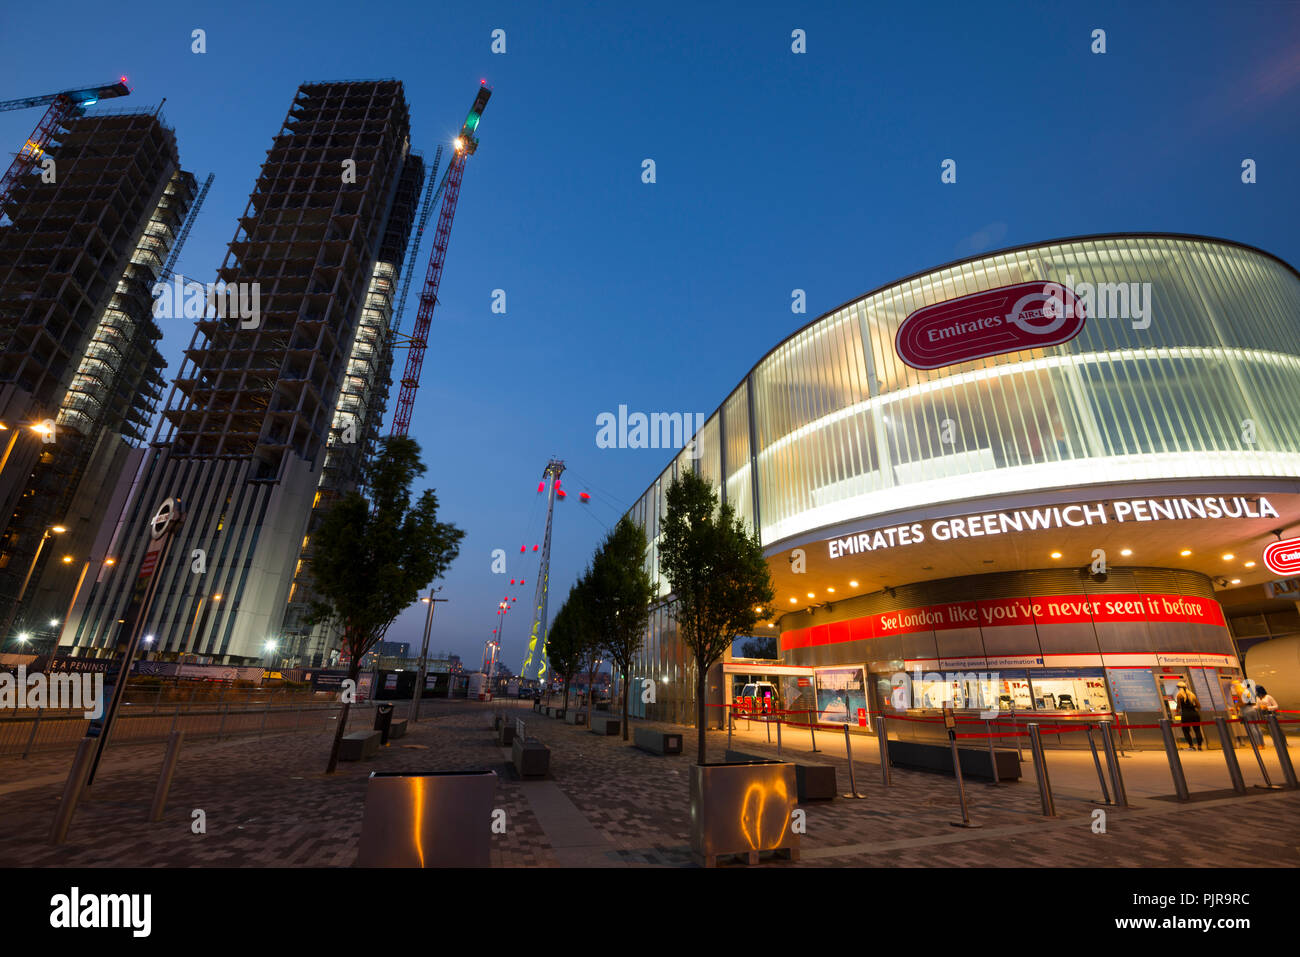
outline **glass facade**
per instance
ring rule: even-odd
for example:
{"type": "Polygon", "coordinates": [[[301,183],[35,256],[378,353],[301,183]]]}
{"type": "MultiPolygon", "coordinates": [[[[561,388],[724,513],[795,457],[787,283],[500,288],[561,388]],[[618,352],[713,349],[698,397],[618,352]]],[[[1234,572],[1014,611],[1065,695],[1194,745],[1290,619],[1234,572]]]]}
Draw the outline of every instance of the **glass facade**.
{"type": "MultiPolygon", "coordinates": [[[[698,437],[700,468],[772,550],[784,541],[825,527],[923,505],[1043,489],[1167,478],[1293,476],[1300,473],[1300,274],[1262,251],[1218,240],[1176,235],[1116,235],[1073,239],[993,253],[902,280],[855,300],[810,323],[773,349],[706,422],[698,437]],[[1078,337],[1059,345],[983,358],[932,370],[907,366],[893,348],[898,327],[915,310],[989,289],[1036,281],[1066,284],[1084,301],[1087,320],[1078,337]]],[[[651,572],[658,574],[657,543],[664,493],[678,470],[694,461],[687,449],[658,477],[631,512],[648,530],[651,572]]],[[[645,652],[640,670],[648,674],[669,664],[663,642],[645,652]]],[[[693,677],[687,669],[684,701],[693,700],[693,677]]]]}

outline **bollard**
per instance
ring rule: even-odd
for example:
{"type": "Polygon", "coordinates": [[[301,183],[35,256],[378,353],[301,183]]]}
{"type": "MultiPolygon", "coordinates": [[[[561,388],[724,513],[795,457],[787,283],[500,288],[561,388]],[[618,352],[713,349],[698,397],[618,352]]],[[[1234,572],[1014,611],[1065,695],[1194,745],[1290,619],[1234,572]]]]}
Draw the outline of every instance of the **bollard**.
{"type": "Polygon", "coordinates": [[[844,731],[850,788],[849,793],[842,794],[844,798],[851,798],[862,799],[866,797],[865,795],[858,793],[856,786],[854,767],[852,758],[849,725],[845,722],[844,731]]]}
{"type": "Polygon", "coordinates": [[[1000,784],[999,775],[994,745],[994,740],[992,735],[990,722],[986,721],[986,733],[988,736],[988,748],[991,766],[993,784],[996,786],[1000,784]]]}
{"type": "Polygon", "coordinates": [[[1290,758],[1286,740],[1275,712],[1266,712],[1265,719],[1267,721],[1287,788],[1292,789],[1297,789],[1297,777],[1290,758]]]}
{"type": "Polygon", "coordinates": [[[50,837],[50,843],[58,845],[64,843],[78,802],[84,790],[97,742],[95,738],[82,738],[70,769],[63,796],[57,811],[50,837]]]}
{"type": "Polygon", "coordinates": [[[959,800],[962,817],[962,821],[950,821],[953,826],[973,828],[981,826],[972,822],[969,816],[963,778],[961,770],[958,750],[956,742],[955,731],[951,727],[948,731],[954,772],[959,794],[959,800]]]}
{"type": "Polygon", "coordinates": [[[888,750],[886,718],[882,715],[877,717],[877,731],[881,762],[883,785],[891,786],[891,765],[888,750]]]}
{"type": "Polygon", "coordinates": [[[1233,790],[1237,793],[1246,793],[1246,786],[1235,753],[1235,749],[1226,720],[1223,716],[1218,716],[1214,720],[1219,736],[1233,790]]]}
{"type": "Polygon", "coordinates": [[[777,756],[781,758],[782,752],[782,722],[778,717],[777,724],[777,756]]]}
{"type": "Polygon", "coordinates": [[[1039,726],[1037,722],[1029,722],[1028,726],[1031,750],[1041,801],[1044,816],[1052,817],[1056,816],[1053,797],[1051,793],[1050,783],[1041,741],[1039,726]]]}
{"type": "Polygon", "coordinates": [[[43,709],[38,707],[36,713],[32,729],[25,747],[22,754],[22,758],[26,759],[34,744],[41,721],[43,709]]]}
{"type": "Polygon", "coordinates": [[[1190,797],[1180,759],[1178,755],[1176,742],[1174,738],[1171,723],[1168,718],[1160,718],[1159,723],[1162,735],[1177,798],[1181,801],[1189,801],[1190,797]]]}
{"type": "Polygon", "coordinates": [[[1104,803],[1110,806],[1111,802],[1104,774],[1093,737],[1093,727],[1092,723],[1088,723],[1086,727],[1086,732],[1094,763],[1098,776],[1104,803]]]}
{"type": "Polygon", "coordinates": [[[1122,777],[1122,772],[1117,759],[1114,741],[1111,736],[1112,722],[1104,719],[1100,724],[1103,748],[1109,772],[1116,805],[1122,807],[1129,807],[1122,777]]]}
{"type": "Polygon", "coordinates": [[[173,731],[169,735],[167,748],[160,773],[148,819],[151,822],[158,822],[162,820],[170,787],[172,782],[184,735],[184,731],[173,731]]]}

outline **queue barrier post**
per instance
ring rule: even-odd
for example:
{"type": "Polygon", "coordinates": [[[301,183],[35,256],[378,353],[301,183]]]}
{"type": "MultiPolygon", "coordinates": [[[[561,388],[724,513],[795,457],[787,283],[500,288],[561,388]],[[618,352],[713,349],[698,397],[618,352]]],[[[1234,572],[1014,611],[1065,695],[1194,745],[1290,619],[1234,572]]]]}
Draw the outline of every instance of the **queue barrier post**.
{"type": "Polygon", "coordinates": [[[776,727],[777,735],[777,756],[781,758],[782,752],[782,725],[783,721],[778,714],[776,727]]]}
{"type": "Polygon", "coordinates": [[[1028,727],[1031,751],[1040,795],[1043,815],[1047,817],[1052,817],[1056,816],[1048,772],[1046,767],[1039,726],[1037,722],[1029,722],[1028,727]]]}
{"type": "Polygon", "coordinates": [[[953,826],[969,828],[981,826],[972,822],[969,815],[963,777],[960,765],[960,760],[956,740],[955,729],[950,727],[948,733],[954,773],[958,789],[959,803],[962,817],[961,821],[950,821],[953,826]]]}
{"type": "Polygon", "coordinates": [[[1177,798],[1181,801],[1188,801],[1190,797],[1184,773],[1178,753],[1171,722],[1168,718],[1160,718],[1159,723],[1177,798]]]}
{"type": "Polygon", "coordinates": [[[816,743],[815,733],[816,729],[816,720],[815,716],[809,719],[809,727],[810,731],[812,748],[811,747],[812,753],[819,753],[816,743]]]}
{"type": "Polygon", "coordinates": [[[734,720],[734,714],[731,706],[726,704],[727,712],[727,731],[728,737],[727,742],[729,751],[731,749],[734,720]]]}
{"type": "Polygon", "coordinates": [[[766,729],[767,743],[771,744],[771,715],[767,713],[764,713],[763,718],[764,724],[766,729]]]}
{"type": "Polygon", "coordinates": [[[1296,789],[1298,785],[1296,774],[1290,758],[1286,740],[1275,712],[1267,712],[1265,718],[1275,745],[1276,752],[1285,782],[1288,789],[1296,789]]]}
{"type": "Polygon", "coordinates": [[[1214,721],[1220,740],[1229,776],[1234,792],[1241,794],[1246,793],[1246,788],[1240,767],[1235,752],[1235,747],[1224,716],[1216,716],[1214,721]]]}
{"type": "Polygon", "coordinates": [[[1104,774],[1093,737],[1093,727],[1092,723],[1088,723],[1085,730],[1099,781],[1103,799],[1103,803],[1110,805],[1111,801],[1104,774]]]}
{"type": "Polygon", "coordinates": [[[1253,751],[1265,783],[1262,787],[1266,789],[1276,789],[1280,787],[1273,784],[1267,768],[1261,754],[1257,737],[1257,730],[1250,726],[1251,722],[1246,718],[1239,719],[1246,733],[1246,737],[1253,751]]]}
{"type": "Polygon", "coordinates": [[[991,723],[986,720],[986,730],[993,784],[997,787],[1000,783],[996,755],[994,745],[994,740],[991,729],[991,723]]]}
{"type": "Polygon", "coordinates": [[[842,794],[844,798],[863,799],[867,796],[857,792],[854,767],[852,755],[849,726],[847,722],[844,725],[844,731],[850,788],[849,793],[842,794]]]}
{"type": "Polygon", "coordinates": [[[877,733],[880,752],[883,785],[891,787],[891,767],[889,755],[886,719],[883,715],[878,715],[876,721],[877,733]]]}
{"type": "Polygon", "coordinates": [[[1129,807],[1127,799],[1120,766],[1116,754],[1115,742],[1111,735],[1113,726],[1111,720],[1102,720],[1100,724],[1102,735],[1103,749],[1105,753],[1116,805],[1120,807],[1129,807]]]}

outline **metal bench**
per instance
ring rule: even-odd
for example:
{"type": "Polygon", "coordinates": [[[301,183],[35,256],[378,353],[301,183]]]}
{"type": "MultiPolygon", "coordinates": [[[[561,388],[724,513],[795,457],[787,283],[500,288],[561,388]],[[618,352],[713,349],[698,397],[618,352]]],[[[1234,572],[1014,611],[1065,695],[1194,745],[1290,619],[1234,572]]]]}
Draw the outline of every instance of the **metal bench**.
{"type": "Polygon", "coordinates": [[[340,742],[339,760],[350,761],[361,760],[375,756],[379,751],[382,734],[378,731],[359,731],[345,735],[340,742]]]}
{"type": "Polygon", "coordinates": [[[634,732],[634,743],[637,748],[652,753],[663,755],[677,755],[682,753],[683,737],[681,733],[667,732],[650,728],[636,728],[634,732]]]}
{"type": "MultiPolygon", "coordinates": [[[[800,801],[834,799],[838,794],[835,767],[827,764],[791,761],[795,767],[797,793],[800,801]]],[[[737,763],[772,760],[763,756],[728,749],[725,753],[725,761],[737,763]]],[[[781,760],[792,760],[785,758],[781,760]]]]}
{"type": "MultiPolygon", "coordinates": [[[[950,744],[931,744],[922,742],[890,740],[887,745],[892,766],[953,774],[952,753],[950,744]]],[[[992,762],[987,748],[978,749],[958,747],[958,755],[963,776],[993,780],[992,762]]],[[[995,750],[998,779],[1002,781],[1015,781],[1021,778],[1021,769],[1019,753],[1013,750],[995,750]]]]}

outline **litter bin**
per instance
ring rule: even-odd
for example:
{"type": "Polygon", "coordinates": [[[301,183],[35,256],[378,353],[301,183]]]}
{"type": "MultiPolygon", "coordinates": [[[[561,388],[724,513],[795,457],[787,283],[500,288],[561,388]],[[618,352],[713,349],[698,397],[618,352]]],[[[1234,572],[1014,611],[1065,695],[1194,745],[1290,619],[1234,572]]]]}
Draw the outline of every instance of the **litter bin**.
{"type": "Polygon", "coordinates": [[[358,867],[487,867],[491,865],[493,807],[497,776],[495,771],[480,769],[461,771],[408,772],[372,772],[368,782],[357,863],[358,867]]]}
{"type": "Polygon", "coordinates": [[[395,706],[391,703],[380,703],[377,707],[374,726],[374,730],[381,732],[381,745],[387,745],[389,740],[391,725],[395,706]]]}

